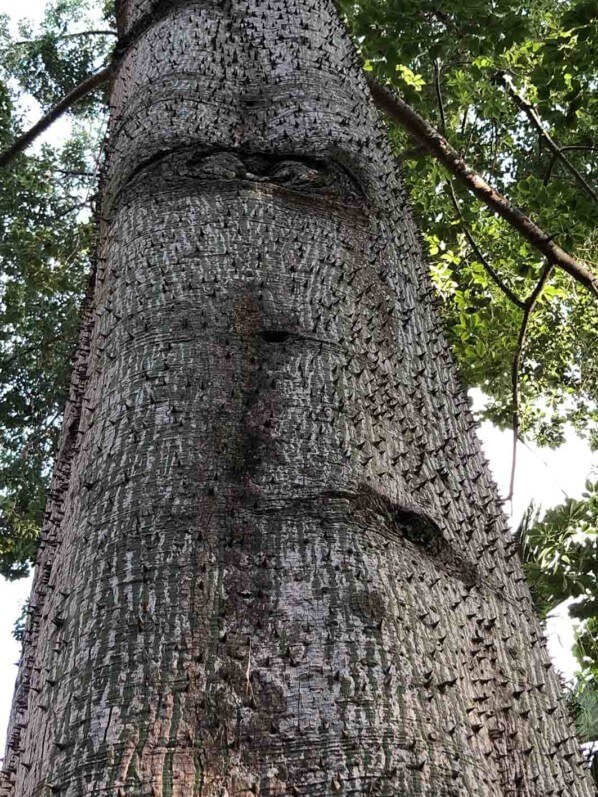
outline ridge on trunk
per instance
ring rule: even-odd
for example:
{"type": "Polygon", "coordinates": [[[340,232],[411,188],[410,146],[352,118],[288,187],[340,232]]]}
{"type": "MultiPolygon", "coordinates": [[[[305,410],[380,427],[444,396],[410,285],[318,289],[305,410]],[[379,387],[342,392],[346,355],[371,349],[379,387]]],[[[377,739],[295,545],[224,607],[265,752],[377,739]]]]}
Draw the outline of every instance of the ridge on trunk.
{"type": "Polygon", "coordinates": [[[120,1],[118,11],[122,58],[112,86],[110,135],[103,178],[98,261],[40,554],[1,792],[6,797],[109,795],[427,795],[431,797],[589,797],[591,791],[556,676],[550,666],[520,567],[440,325],[414,222],[358,61],[330,0],[120,1]]]}

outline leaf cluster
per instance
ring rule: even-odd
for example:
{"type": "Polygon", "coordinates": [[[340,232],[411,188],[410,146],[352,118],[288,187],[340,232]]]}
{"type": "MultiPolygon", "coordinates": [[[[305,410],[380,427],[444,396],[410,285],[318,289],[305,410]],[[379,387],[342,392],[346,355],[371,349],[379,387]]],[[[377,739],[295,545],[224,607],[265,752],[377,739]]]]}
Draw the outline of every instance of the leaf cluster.
{"type": "MultiPolygon", "coordinates": [[[[25,575],[34,554],[44,509],[46,489],[57,444],[63,408],[67,396],[71,357],[78,328],[79,305],[92,252],[93,230],[90,215],[94,199],[98,140],[97,133],[89,133],[89,124],[78,121],[94,107],[97,116],[99,98],[95,97],[73,117],[72,136],[61,146],[44,145],[35,152],[20,156],[12,168],[4,171],[0,201],[0,574],[11,579],[25,575]]],[[[20,132],[23,122],[21,106],[24,91],[45,106],[93,65],[97,50],[82,48],[79,60],[69,65],[74,40],[62,36],[72,21],[81,23],[83,3],[60,0],[48,8],[40,37],[23,46],[11,40],[6,19],[0,21],[0,51],[7,56],[0,69],[0,146],[5,147],[20,132]]],[[[32,31],[23,24],[19,35],[32,31]]]]}
{"type": "Polygon", "coordinates": [[[569,499],[562,504],[547,511],[541,519],[532,506],[527,512],[518,531],[518,540],[526,577],[531,587],[534,601],[540,616],[544,619],[558,606],[567,600],[570,615],[578,621],[574,651],[580,666],[579,680],[569,697],[583,737],[589,740],[598,738],[598,594],[596,588],[598,581],[598,482],[587,481],[585,492],[580,499],[569,499]]]}
{"type": "MultiPolygon", "coordinates": [[[[508,0],[464,0],[439,5],[428,0],[366,0],[340,3],[369,72],[401,94],[423,117],[431,120],[474,168],[554,236],[559,244],[595,269],[596,252],[595,203],[506,90],[507,82],[536,111],[543,127],[590,184],[595,179],[598,156],[595,57],[598,32],[598,3],[585,0],[534,0],[524,5],[508,0]]],[[[451,186],[445,169],[412,143],[403,131],[392,127],[391,134],[427,248],[432,276],[440,295],[447,334],[467,385],[481,388],[491,399],[483,414],[502,427],[511,426],[513,415],[512,368],[522,322],[522,310],[492,281],[487,264],[521,301],[529,297],[542,273],[543,261],[511,228],[457,186],[451,186]]],[[[544,445],[560,445],[568,424],[598,445],[598,367],[595,354],[598,344],[598,305],[564,274],[555,272],[542,294],[527,329],[519,372],[521,432],[544,445]]]]}

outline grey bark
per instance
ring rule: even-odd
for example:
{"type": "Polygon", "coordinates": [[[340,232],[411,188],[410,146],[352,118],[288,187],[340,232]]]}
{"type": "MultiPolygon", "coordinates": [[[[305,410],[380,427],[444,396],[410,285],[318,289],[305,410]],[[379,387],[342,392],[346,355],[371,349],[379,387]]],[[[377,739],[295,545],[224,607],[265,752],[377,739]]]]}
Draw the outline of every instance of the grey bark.
{"type": "Polygon", "coordinates": [[[123,56],[112,89],[112,122],[104,176],[98,271],[84,333],[33,596],[31,619],[12,717],[2,794],[11,797],[105,795],[364,795],[587,797],[591,792],[557,680],[552,670],[515,553],[437,317],[419,242],[385,138],[350,44],[329,0],[246,0],[156,3],[123,0],[118,11],[123,56]]]}

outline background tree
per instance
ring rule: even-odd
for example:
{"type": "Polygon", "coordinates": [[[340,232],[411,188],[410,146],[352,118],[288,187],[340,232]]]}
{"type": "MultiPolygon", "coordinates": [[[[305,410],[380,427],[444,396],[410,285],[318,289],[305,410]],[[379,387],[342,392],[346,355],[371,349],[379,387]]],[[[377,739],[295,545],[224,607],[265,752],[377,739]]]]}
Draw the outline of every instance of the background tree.
{"type": "MultiPolygon", "coordinates": [[[[89,220],[97,187],[97,167],[105,113],[105,100],[98,91],[83,100],[72,110],[73,134],[60,149],[44,146],[40,152],[23,154],[14,168],[2,170],[0,255],[2,270],[0,313],[0,573],[9,579],[26,575],[34,555],[41,522],[52,461],[55,457],[79,321],[79,309],[90,267],[92,227],[89,220]]],[[[90,15],[99,4],[63,0],[49,4],[40,30],[34,33],[29,23],[22,23],[17,41],[10,39],[7,18],[0,18],[0,147],[3,151],[23,130],[25,112],[20,97],[30,95],[46,111],[83,79],[107,56],[107,34],[85,34],[99,24],[90,15]]],[[[106,30],[113,19],[107,15],[106,30]]]]}
{"type": "Polygon", "coordinates": [[[542,517],[531,508],[517,531],[525,573],[532,588],[532,594],[539,616],[544,619],[557,607],[565,601],[572,601],[568,611],[580,622],[574,651],[580,666],[578,683],[571,695],[584,739],[591,740],[598,738],[598,707],[597,702],[598,680],[598,611],[596,585],[598,581],[598,484],[588,482],[584,495],[579,500],[569,499],[563,504],[546,511],[542,517]]]}

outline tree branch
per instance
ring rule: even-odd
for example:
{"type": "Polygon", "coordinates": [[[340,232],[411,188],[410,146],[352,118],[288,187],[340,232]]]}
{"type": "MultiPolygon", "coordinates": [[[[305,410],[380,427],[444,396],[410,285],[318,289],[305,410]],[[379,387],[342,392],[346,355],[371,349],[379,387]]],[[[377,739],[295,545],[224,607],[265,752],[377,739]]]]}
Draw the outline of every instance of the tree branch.
{"type": "Polygon", "coordinates": [[[441,86],[440,78],[441,64],[439,59],[435,59],[434,63],[435,81],[435,85],[439,110],[441,123],[441,129],[443,136],[446,136],[446,117],[443,100],[441,86]]]}
{"type": "MultiPolygon", "coordinates": [[[[448,184],[450,197],[456,214],[460,222],[463,231],[471,247],[486,271],[490,277],[511,302],[521,309],[525,309],[526,305],[503,281],[482,252],[466,224],[462,214],[452,181],[449,177],[448,184]]],[[[446,127],[446,119],[440,79],[441,65],[438,59],[434,61],[435,85],[438,103],[441,122],[441,130],[445,135],[446,127]]]]}
{"type": "Polygon", "coordinates": [[[537,112],[533,106],[522,96],[516,91],[511,78],[507,73],[499,73],[499,79],[509,95],[515,103],[523,112],[532,124],[537,130],[542,140],[544,140],[549,148],[553,152],[554,158],[560,159],[566,166],[569,171],[589,195],[596,201],[598,201],[598,195],[564,153],[562,148],[560,148],[544,128],[537,112]]]}
{"type": "MultiPolygon", "coordinates": [[[[76,38],[95,36],[110,36],[117,37],[118,33],[113,30],[86,30],[67,34],[63,34],[52,38],[52,40],[59,41],[76,38]]],[[[16,41],[12,43],[15,46],[22,46],[36,43],[48,37],[43,35],[33,39],[16,41]]]]}
{"type": "Polygon", "coordinates": [[[452,203],[464,234],[468,242],[482,265],[490,277],[498,287],[512,303],[522,310],[526,308],[526,303],[517,296],[502,279],[485,256],[478,245],[464,220],[453,185],[449,178],[448,184],[450,196],[452,203]]]}
{"type": "Polygon", "coordinates": [[[62,337],[64,336],[62,331],[39,343],[37,342],[26,346],[19,350],[10,354],[2,362],[1,358],[2,356],[0,352],[0,374],[1,374],[9,370],[9,368],[23,356],[32,352],[39,351],[46,349],[62,337]]]}
{"type": "Polygon", "coordinates": [[[448,141],[413,109],[399,97],[370,77],[366,77],[374,100],[380,109],[384,111],[432,154],[463,184],[492,210],[503,218],[531,244],[543,254],[549,262],[561,268],[598,297],[598,279],[589,268],[559,247],[550,237],[516,206],[494,189],[470,167],[448,141]]]}
{"type": "Polygon", "coordinates": [[[520,423],[519,408],[520,367],[530,318],[544,287],[554,268],[554,264],[548,263],[545,267],[539,280],[534,289],[524,304],[525,309],[519,334],[515,356],[513,360],[511,377],[512,383],[512,391],[513,413],[512,417],[513,435],[512,461],[509,493],[506,500],[512,500],[514,491],[517,457],[517,445],[519,438],[520,423]]]}
{"type": "Polygon", "coordinates": [[[60,168],[55,168],[53,171],[57,173],[62,174],[66,176],[81,177],[94,177],[96,176],[94,172],[85,171],[77,170],[73,170],[60,168]]]}
{"type": "Polygon", "coordinates": [[[79,101],[93,91],[106,83],[112,75],[113,66],[110,65],[82,82],[69,93],[62,100],[28,131],[16,139],[12,145],[0,154],[0,168],[7,166],[15,157],[23,151],[37,138],[44,132],[64,113],[79,101]]]}
{"type": "MultiPolygon", "coordinates": [[[[584,151],[593,152],[598,151],[598,148],[590,145],[569,145],[560,147],[560,152],[571,151],[584,151]]],[[[551,177],[554,166],[556,162],[559,158],[558,153],[554,153],[548,168],[543,182],[546,186],[551,177]]]]}

